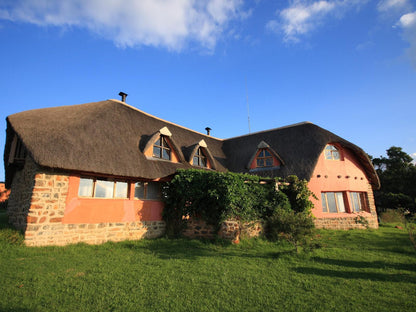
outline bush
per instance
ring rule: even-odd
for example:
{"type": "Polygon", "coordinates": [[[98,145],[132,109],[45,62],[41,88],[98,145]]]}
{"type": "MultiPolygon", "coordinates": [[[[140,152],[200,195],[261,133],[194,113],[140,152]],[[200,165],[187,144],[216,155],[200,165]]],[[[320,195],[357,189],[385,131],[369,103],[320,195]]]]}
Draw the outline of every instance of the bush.
{"type": "Polygon", "coordinates": [[[227,219],[233,219],[243,223],[252,221],[261,220],[273,215],[275,209],[280,207],[285,208],[291,207],[286,194],[275,190],[275,179],[268,179],[270,183],[259,183],[266,179],[251,175],[232,173],[223,173],[203,170],[192,169],[188,170],[179,170],[173,179],[163,189],[163,195],[165,206],[163,217],[167,224],[167,236],[179,236],[185,226],[188,218],[198,218],[219,229],[220,224],[227,219]]]}
{"type": "Polygon", "coordinates": [[[293,244],[297,252],[299,252],[299,247],[305,245],[309,236],[311,235],[314,228],[313,218],[309,212],[295,212],[294,210],[284,209],[277,209],[271,217],[267,219],[266,228],[266,236],[269,240],[274,241],[284,239],[293,244]]]}
{"type": "Polygon", "coordinates": [[[298,249],[297,247],[314,226],[311,214],[313,205],[309,198],[314,194],[308,189],[306,180],[300,180],[295,176],[291,176],[286,180],[280,180],[279,190],[276,190],[276,179],[267,179],[252,175],[232,173],[222,173],[203,170],[191,169],[189,170],[179,170],[173,179],[163,189],[163,196],[165,203],[165,208],[163,212],[163,218],[166,222],[166,232],[169,237],[178,237],[186,227],[188,218],[202,219],[209,224],[215,226],[217,233],[222,222],[230,219],[238,221],[241,228],[241,223],[248,223],[254,221],[267,221],[267,225],[265,230],[266,236],[275,241],[281,233],[298,249]]]}
{"type": "Polygon", "coordinates": [[[313,207],[313,203],[309,200],[311,196],[315,198],[317,197],[309,190],[308,186],[308,182],[305,180],[299,180],[297,176],[292,175],[283,180],[284,183],[281,184],[280,189],[284,194],[286,194],[289,200],[292,211],[293,210],[296,212],[311,212],[313,207]]]}
{"type": "Polygon", "coordinates": [[[386,211],[380,214],[380,219],[382,223],[403,223],[405,222],[404,211],[401,209],[387,209],[386,211]]]}

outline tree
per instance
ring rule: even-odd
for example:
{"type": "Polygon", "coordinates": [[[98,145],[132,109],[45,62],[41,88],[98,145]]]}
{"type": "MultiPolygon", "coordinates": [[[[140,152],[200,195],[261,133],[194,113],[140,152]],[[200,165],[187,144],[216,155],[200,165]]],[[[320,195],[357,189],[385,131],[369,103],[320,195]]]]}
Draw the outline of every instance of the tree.
{"type": "Polygon", "coordinates": [[[389,208],[396,209],[400,208],[407,209],[412,212],[415,212],[416,204],[416,167],[412,162],[412,157],[403,151],[401,147],[392,146],[387,151],[387,157],[372,158],[372,161],[375,168],[380,179],[381,185],[381,189],[375,192],[376,206],[380,209],[385,209],[389,208]]]}

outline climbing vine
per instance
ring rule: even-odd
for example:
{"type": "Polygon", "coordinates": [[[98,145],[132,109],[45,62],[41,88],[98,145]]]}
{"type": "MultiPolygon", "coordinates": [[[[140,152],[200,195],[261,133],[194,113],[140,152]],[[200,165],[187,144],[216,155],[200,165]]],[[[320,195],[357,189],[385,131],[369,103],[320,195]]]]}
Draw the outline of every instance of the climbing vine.
{"type": "Polygon", "coordinates": [[[166,222],[168,236],[178,236],[185,227],[188,218],[197,218],[217,227],[224,221],[230,219],[246,222],[262,220],[267,220],[279,209],[290,210],[292,204],[297,211],[310,210],[312,203],[305,198],[309,195],[306,183],[292,177],[291,181],[294,185],[283,183],[283,191],[276,190],[277,179],[266,179],[253,175],[233,173],[225,173],[194,169],[179,170],[172,180],[163,188],[163,195],[165,206],[163,217],[166,222]]]}

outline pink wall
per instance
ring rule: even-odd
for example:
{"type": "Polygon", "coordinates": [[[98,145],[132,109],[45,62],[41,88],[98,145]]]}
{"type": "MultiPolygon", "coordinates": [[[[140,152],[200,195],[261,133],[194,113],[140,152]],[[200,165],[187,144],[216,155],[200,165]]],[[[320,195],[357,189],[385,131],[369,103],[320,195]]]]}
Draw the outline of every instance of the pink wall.
{"type": "MultiPolygon", "coordinates": [[[[339,150],[341,154],[341,160],[326,160],[323,151],[320,155],[316,166],[308,185],[310,189],[319,199],[312,199],[315,206],[312,213],[318,218],[333,218],[347,216],[347,215],[351,216],[351,213],[322,213],[321,192],[367,192],[368,190],[369,181],[363,169],[352,152],[339,146],[335,145],[339,150]]],[[[349,195],[344,198],[346,209],[351,208],[349,195]]],[[[366,214],[366,212],[361,212],[362,214],[366,214]]]]}
{"type": "Polygon", "coordinates": [[[95,223],[118,222],[149,221],[162,221],[163,202],[154,200],[142,200],[134,199],[134,183],[129,183],[130,191],[130,198],[126,199],[112,199],[88,198],[78,197],[78,190],[80,177],[74,176],[70,176],[68,193],[65,211],[62,223],[95,223]]]}

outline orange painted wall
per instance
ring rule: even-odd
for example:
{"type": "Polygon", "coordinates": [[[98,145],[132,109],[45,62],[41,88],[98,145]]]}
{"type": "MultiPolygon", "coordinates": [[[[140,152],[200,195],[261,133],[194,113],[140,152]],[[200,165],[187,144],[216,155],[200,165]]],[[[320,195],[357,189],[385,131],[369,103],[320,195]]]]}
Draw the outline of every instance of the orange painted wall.
{"type": "MultiPolygon", "coordinates": [[[[349,192],[367,192],[369,182],[364,170],[352,152],[346,149],[343,149],[337,146],[341,153],[341,160],[326,160],[322,151],[308,185],[310,189],[318,198],[318,199],[311,198],[315,207],[312,211],[315,217],[319,218],[322,217],[340,217],[348,215],[351,216],[351,213],[326,213],[322,212],[321,192],[349,192]]],[[[349,198],[344,198],[346,208],[351,206],[349,196],[346,196],[349,198]]]]}
{"type": "Polygon", "coordinates": [[[80,177],[74,176],[69,177],[69,185],[68,194],[66,202],[66,207],[62,223],[95,223],[118,222],[149,221],[162,221],[163,202],[152,200],[142,200],[134,199],[134,183],[130,183],[130,198],[126,199],[112,199],[90,198],[78,197],[78,190],[80,177]]]}

